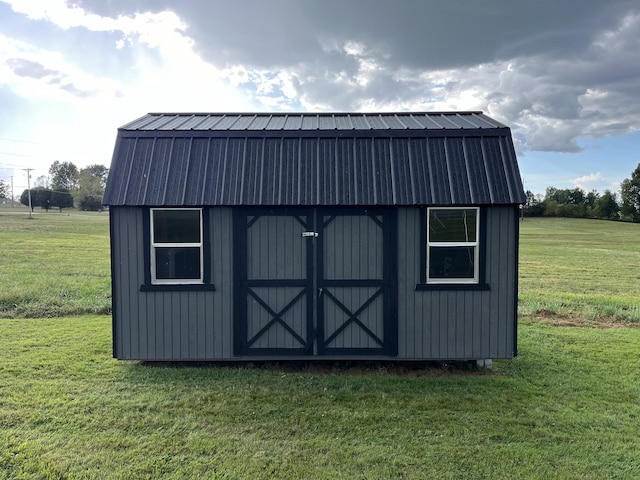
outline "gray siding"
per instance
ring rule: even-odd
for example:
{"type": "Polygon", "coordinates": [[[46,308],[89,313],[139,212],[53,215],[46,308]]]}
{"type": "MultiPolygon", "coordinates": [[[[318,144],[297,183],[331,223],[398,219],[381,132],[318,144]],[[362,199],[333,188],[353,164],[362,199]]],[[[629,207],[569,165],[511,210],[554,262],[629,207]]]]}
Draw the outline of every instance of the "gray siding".
{"type": "Polygon", "coordinates": [[[420,280],[421,266],[420,217],[425,211],[418,209],[400,208],[398,221],[399,329],[399,358],[410,359],[454,359],[511,358],[514,354],[515,307],[517,300],[515,293],[517,270],[517,207],[489,207],[487,216],[486,261],[486,280],[491,290],[438,290],[416,291],[415,286],[420,280]]]}
{"type": "Polygon", "coordinates": [[[143,210],[139,208],[113,207],[110,211],[112,226],[112,251],[114,323],[114,355],[120,359],[166,360],[191,360],[222,359],[231,357],[232,320],[231,210],[227,208],[210,209],[211,261],[211,277],[217,291],[180,292],[174,291],[140,292],[145,276],[144,251],[143,210]]]}
{"type": "MultiPolygon", "coordinates": [[[[236,358],[233,352],[233,262],[232,208],[218,207],[209,209],[212,254],[210,267],[216,291],[181,292],[173,291],[140,292],[145,277],[143,209],[132,207],[112,207],[112,262],[114,285],[114,355],[121,359],[164,360],[228,360],[236,358]]],[[[486,279],[490,290],[441,290],[415,291],[421,276],[421,217],[425,210],[417,208],[399,208],[398,216],[398,359],[444,360],[449,359],[512,358],[515,348],[514,340],[516,295],[518,223],[515,206],[488,207],[486,222],[486,279]]],[[[368,237],[373,243],[365,248],[350,252],[335,242],[327,243],[323,267],[330,278],[380,279],[380,258],[371,258],[371,252],[380,249],[379,228],[370,219],[347,216],[338,220],[332,228],[361,240],[368,237]]],[[[355,286],[350,288],[330,287],[330,291],[353,312],[376,291],[375,287],[355,286]]],[[[331,348],[354,347],[373,348],[377,346],[370,336],[353,324],[332,342],[331,348]]],[[[377,337],[384,337],[383,297],[378,297],[368,308],[362,319],[377,337]]],[[[287,287],[256,287],[276,310],[282,309],[300,289],[287,287]]],[[[300,343],[281,327],[275,327],[256,347],[296,348],[300,343]]],[[[306,275],[303,265],[289,263],[281,241],[274,244],[274,252],[283,262],[280,271],[295,278],[306,275]]],[[[328,301],[325,305],[326,332],[330,333],[346,319],[346,313],[328,301]]],[[[286,313],[284,320],[306,337],[305,312],[302,302],[286,313]]],[[[268,314],[250,303],[250,335],[255,334],[268,319],[268,314]]],[[[282,276],[258,261],[250,275],[255,278],[273,279],[282,276]]],[[[254,232],[278,239],[282,227],[272,231],[270,222],[257,221],[254,232]]],[[[265,249],[265,244],[250,246],[249,257],[252,249],[265,249]]],[[[332,234],[336,241],[341,235],[332,234]]]]}

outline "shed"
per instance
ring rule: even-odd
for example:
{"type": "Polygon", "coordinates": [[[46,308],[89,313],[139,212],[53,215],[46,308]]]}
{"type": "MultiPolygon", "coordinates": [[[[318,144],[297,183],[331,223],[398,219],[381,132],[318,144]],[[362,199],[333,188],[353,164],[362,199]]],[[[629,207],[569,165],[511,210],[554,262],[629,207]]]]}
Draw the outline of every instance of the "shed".
{"type": "Polygon", "coordinates": [[[510,129],[480,112],[405,113],[152,113],[119,128],[103,203],[110,209],[113,321],[113,351],[115,358],[166,361],[220,361],[266,359],[314,359],[481,360],[513,357],[517,351],[518,211],[525,199],[510,129]]]}

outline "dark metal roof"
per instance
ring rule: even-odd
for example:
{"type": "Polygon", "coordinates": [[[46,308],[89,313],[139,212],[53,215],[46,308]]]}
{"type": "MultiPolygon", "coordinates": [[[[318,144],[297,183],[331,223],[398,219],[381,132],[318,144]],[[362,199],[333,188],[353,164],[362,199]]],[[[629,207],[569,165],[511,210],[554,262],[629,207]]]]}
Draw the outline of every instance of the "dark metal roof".
{"type": "Polygon", "coordinates": [[[410,113],[254,113],[150,113],[122,127],[121,130],[138,131],[270,131],[365,130],[427,130],[462,129],[505,128],[504,125],[479,112],[420,112],[410,113]]]}
{"type": "Polygon", "coordinates": [[[238,205],[291,206],[300,205],[479,205],[524,203],[525,199],[509,128],[479,112],[436,113],[246,114],[149,114],[120,128],[103,203],[107,205],[156,206],[238,205]]]}

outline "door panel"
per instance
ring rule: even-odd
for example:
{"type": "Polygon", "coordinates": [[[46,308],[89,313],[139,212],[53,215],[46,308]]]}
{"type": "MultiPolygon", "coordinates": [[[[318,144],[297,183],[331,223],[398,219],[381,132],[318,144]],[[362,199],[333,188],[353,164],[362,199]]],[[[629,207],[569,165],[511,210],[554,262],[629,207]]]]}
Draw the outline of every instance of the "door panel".
{"type": "Polygon", "coordinates": [[[234,348],[237,355],[397,355],[397,305],[395,287],[395,211],[390,209],[352,209],[245,209],[237,211],[234,221],[234,244],[235,290],[234,348]]]}
{"type": "Polygon", "coordinates": [[[395,249],[395,217],[393,211],[380,209],[349,209],[340,211],[328,210],[318,212],[316,224],[321,226],[317,248],[319,256],[317,278],[319,291],[318,314],[318,353],[322,355],[395,355],[397,351],[397,310],[394,291],[392,287],[395,249]]]}
{"type": "Polygon", "coordinates": [[[313,313],[312,242],[302,235],[314,221],[310,210],[290,210],[244,209],[235,214],[234,225],[236,242],[234,265],[236,270],[235,295],[234,348],[237,355],[269,355],[312,354],[313,313]]]}

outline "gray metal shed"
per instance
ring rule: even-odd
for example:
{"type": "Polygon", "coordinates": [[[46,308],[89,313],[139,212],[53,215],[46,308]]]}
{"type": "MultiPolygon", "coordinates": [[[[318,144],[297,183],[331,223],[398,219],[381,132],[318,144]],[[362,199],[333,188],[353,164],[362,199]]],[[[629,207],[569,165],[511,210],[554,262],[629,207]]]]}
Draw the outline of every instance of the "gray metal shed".
{"type": "Polygon", "coordinates": [[[512,358],[517,351],[518,210],[525,199],[509,128],[480,112],[368,113],[149,114],[119,129],[104,201],[110,208],[113,303],[113,349],[115,358],[149,360],[234,360],[294,358],[431,360],[512,358]]]}

